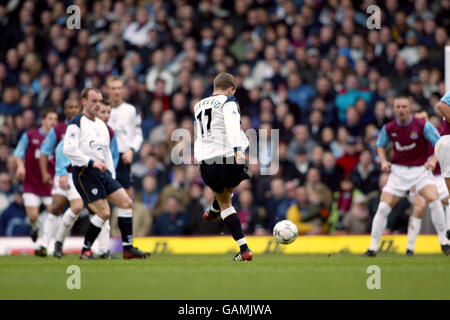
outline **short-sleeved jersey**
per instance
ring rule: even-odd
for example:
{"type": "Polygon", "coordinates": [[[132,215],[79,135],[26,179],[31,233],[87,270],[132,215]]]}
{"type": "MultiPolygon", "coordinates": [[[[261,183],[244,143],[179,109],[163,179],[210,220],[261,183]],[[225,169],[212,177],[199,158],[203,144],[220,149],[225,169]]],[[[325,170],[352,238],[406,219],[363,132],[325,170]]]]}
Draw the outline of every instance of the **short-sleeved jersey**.
{"type": "MultiPolygon", "coordinates": [[[[441,127],[440,134],[443,135],[450,135],[450,123],[444,118],[442,122],[441,127]]],[[[441,101],[448,105],[449,109],[450,107],[450,92],[449,90],[441,99],[441,101]]]]}
{"type": "Polygon", "coordinates": [[[121,153],[125,152],[131,148],[137,152],[141,147],[143,140],[143,136],[141,126],[141,118],[135,107],[132,105],[125,102],[116,107],[112,107],[110,117],[108,124],[114,131],[116,135],[119,151],[121,153]]]}
{"type": "Polygon", "coordinates": [[[412,117],[406,124],[402,125],[395,120],[388,123],[382,128],[377,142],[377,146],[385,147],[389,141],[393,141],[394,153],[392,163],[399,165],[410,166],[421,166],[428,160],[428,141],[434,146],[440,136],[438,131],[431,123],[424,120],[412,117]]]}
{"type": "Polygon", "coordinates": [[[68,121],[63,121],[59,123],[55,126],[56,127],[51,128],[44,141],[41,147],[41,152],[45,155],[49,156],[50,155],[55,151],[56,147],[61,140],[63,140],[68,125],[68,121]]]}
{"type": "MultiPolygon", "coordinates": [[[[44,184],[43,181],[39,161],[41,153],[40,148],[46,136],[40,128],[32,129],[24,133],[14,153],[14,156],[24,159],[25,169],[25,178],[23,183],[24,193],[32,193],[39,196],[50,196],[52,187],[44,184]]],[[[55,164],[54,155],[49,155],[48,171],[53,179],[55,172],[55,164]]]]}
{"type": "Polygon", "coordinates": [[[243,152],[248,147],[249,142],[241,127],[239,107],[235,96],[219,95],[213,95],[199,101],[194,107],[196,137],[194,145],[194,156],[197,161],[207,160],[218,157],[229,157],[234,156],[235,148],[240,148],[243,152]]]}
{"type": "Polygon", "coordinates": [[[114,163],[111,150],[111,136],[110,131],[105,123],[100,118],[91,119],[84,115],[78,115],[72,119],[68,127],[64,138],[63,151],[64,155],[70,160],[73,167],[90,167],[94,161],[100,161],[106,164],[107,168],[115,179],[115,172],[114,163]]]}
{"type": "MultiPolygon", "coordinates": [[[[63,152],[64,138],[58,143],[55,153],[55,172],[57,176],[63,176],[67,174],[72,171],[71,165],[71,161],[65,156],[63,152]]],[[[111,141],[111,151],[113,159],[114,164],[114,168],[116,168],[119,160],[119,154],[117,146],[117,140],[114,131],[107,125],[111,141]]]]}

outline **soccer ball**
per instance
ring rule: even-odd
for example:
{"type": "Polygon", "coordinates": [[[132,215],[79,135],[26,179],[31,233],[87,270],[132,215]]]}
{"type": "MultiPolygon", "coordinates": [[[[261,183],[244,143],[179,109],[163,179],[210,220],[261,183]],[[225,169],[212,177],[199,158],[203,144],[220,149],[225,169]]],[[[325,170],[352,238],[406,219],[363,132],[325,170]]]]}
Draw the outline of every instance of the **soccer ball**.
{"type": "Polygon", "coordinates": [[[292,222],[288,220],[282,220],[275,225],[273,231],[273,235],[276,241],[281,244],[289,244],[295,241],[298,235],[298,230],[296,225],[292,222]]]}

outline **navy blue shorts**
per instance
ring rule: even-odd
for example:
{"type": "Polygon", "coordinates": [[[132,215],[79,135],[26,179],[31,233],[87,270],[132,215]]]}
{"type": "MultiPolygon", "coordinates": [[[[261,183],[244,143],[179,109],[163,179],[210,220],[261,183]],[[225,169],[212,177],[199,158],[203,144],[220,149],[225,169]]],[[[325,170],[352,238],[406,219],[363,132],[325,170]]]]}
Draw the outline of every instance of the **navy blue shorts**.
{"type": "MultiPolygon", "coordinates": [[[[226,158],[222,158],[219,163],[215,162],[213,163],[202,161],[200,166],[200,170],[201,176],[206,185],[210,187],[214,191],[218,193],[222,193],[225,187],[237,187],[241,181],[251,178],[251,175],[248,170],[246,164],[237,164],[233,163],[227,162],[226,158]]],[[[231,160],[231,162],[234,160],[234,156],[231,160]]]]}
{"type": "Polygon", "coordinates": [[[122,154],[124,153],[120,153],[119,158],[118,164],[116,170],[116,178],[119,183],[126,189],[127,189],[132,185],[131,164],[124,164],[122,158],[122,154]]]}
{"type": "Polygon", "coordinates": [[[107,169],[103,174],[98,168],[78,167],[74,166],[72,170],[73,181],[76,188],[78,192],[81,196],[85,205],[93,201],[106,198],[110,194],[121,188],[122,188],[121,184],[112,177],[111,172],[107,169]]]}

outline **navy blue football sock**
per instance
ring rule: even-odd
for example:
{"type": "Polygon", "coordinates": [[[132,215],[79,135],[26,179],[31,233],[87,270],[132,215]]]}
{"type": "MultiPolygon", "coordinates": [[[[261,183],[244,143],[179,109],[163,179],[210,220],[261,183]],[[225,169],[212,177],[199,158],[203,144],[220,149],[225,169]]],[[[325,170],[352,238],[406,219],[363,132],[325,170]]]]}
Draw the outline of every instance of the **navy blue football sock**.
{"type": "Polygon", "coordinates": [[[92,245],[97,237],[101,230],[102,229],[96,226],[91,222],[90,222],[85,236],[84,245],[82,251],[89,250],[90,250],[92,245]]]}
{"type": "Polygon", "coordinates": [[[123,247],[124,250],[128,250],[132,248],[133,241],[132,224],[132,217],[118,217],[118,226],[121,232],[123,247]]]}
{"type": "MultiPolygon", "coordinates": [[[[231,233],[234,240],[238,242],[238,243],[243,240],[240,239],[245,239],[241,224],[239,217],[237,213],[233,213],[228,216],[224,219],[224,222],[227,226],[231,233]]],[[[242,244],[240,244],[240,251],[242,252],[247,251],[248,247],[246,242],[242,244]]]]}

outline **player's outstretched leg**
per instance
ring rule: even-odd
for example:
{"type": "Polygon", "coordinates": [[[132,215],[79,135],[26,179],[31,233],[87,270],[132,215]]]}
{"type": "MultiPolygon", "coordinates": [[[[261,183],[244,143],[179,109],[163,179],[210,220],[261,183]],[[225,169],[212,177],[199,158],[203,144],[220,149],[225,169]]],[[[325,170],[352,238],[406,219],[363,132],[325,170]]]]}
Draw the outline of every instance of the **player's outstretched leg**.
{"type": "Polygon", "coordinates": [[[252,251],[248,247],[246,239],[244,235],[239,217],[235,209],[231,203],[231,195],[234,188],[224,188],[224,191],[221,193],[214,192],[216,199],[217,199],[221,209],[220,215],[224,222],[227,226],[231,233],[234,240],[236,241],[240,248],[240,252],[235,255],[232,261],[251,261],[253,257],[252,251]]]}
{"type": "Polygon", "coordinates": [[[132,201],[126,192],[124,188],[121,188],[108,195],[108,200],[117,207],[118,217],[118,225],[121,232],[123,248],[123,259],[146,258],[152,255],[148,252],[144,252],[133,246],[132,218],[132,201]]]}
{"type": "Polygon", "coordinates": [[[91,219],[86,233],[83,248],[79,259],[95,259],[93,254],[91,248],[94,242],[98,236],[105,221],[109,218],[110,212],[110,208],[106,199],[102,199],[96,200],[89,203],[88,206],[91,211],[95,213],[91,219]]]}
{"type": "Polygon", "coordinates": [[[444,210],[441,202],[438,198],[438,193],[437,189],[435,185],[427,185],[419,191],[422,196],[426,199],[431,213],[431,219],[435,229],[438,235],[440,245],[442,250],[445,255],[450,255],[450,246],[446,237],[445,216],[444,210]]]}
{"type": "Polygon", "coordinates": [[[67,197],[57,194],[53,194],[52,198],[52,202],[51,206],[47,206],[47,211],[48,213],[44,222],[42,230],[42,235],[38,242],[39,246],[39,249],[35,250],[35,255],[43,257],[47,257],[47,249],[48,245],[51,240],[55,235],[59,227],[60,221],[59,215],[63,210],[67,203],[67,197]]]}
{"type": "Polygon", "coordinates": [[[371,243],[369,248],[365,254],[364,252],[364,256],[372,257],[376,256],[377,251],[379,242],[384,231],[387,225],[387,219],[392,209],[386,202],[380,202],[375,215],[372,223],[371,236],[371,243]]]}
{"type": "Polygon", "coordinates": [[[30,236],[33,242],[36,242],[39,234],[38,217],[39,211],[39,207],[37,207],[25,206],[26,211],[27,215],[27,219],[32,229],[30,233],[30,236]]]}
{"type": "Polygon", "coordinates": [[[369,257],[375,257],[378,248],[379,242],[387,225],[387,220],[390,213],[395,206],[401,198],[395,195],[388,192],[382,191],[379,204],[374,218],[372,223],[371,236],[371,243],[369,249],[362,255],[369,257]]]}
{"type": "Polygon", "coordinates": [[[48,212],[44,222],[43,225],[42,231],[42,235],[39,240],[38,242],[39,248],[35,250],[35,254],[36,256],[45,257],[47,256],[47,247],[50,241],[53,237],[55,233],[55,231],[58,227],[59,217],[56,215],[50,212],[48,212]]]}
{"type": "Polygon", "coordinates": [[[61,258],[63,255],[63,244],[68,234],[78,218],[79,213],[83,210],[83,201],[78,198],[70,201],[70,206],[65,212],[63,216],[61,224],[59,226],[55,236],[55,243],[53,255],[57,258],[61,258]]]}
{"type": "Polygon", "coordinates": [[[107,220],[106,220],[99,235],[97,239],[98,243],[99,254],[99,258],[104,259],[114,259],[118,258],[116,256],[111,254],[111,252],[109,248],[110,242],[110,223],[109,219],[107,220]]]}

